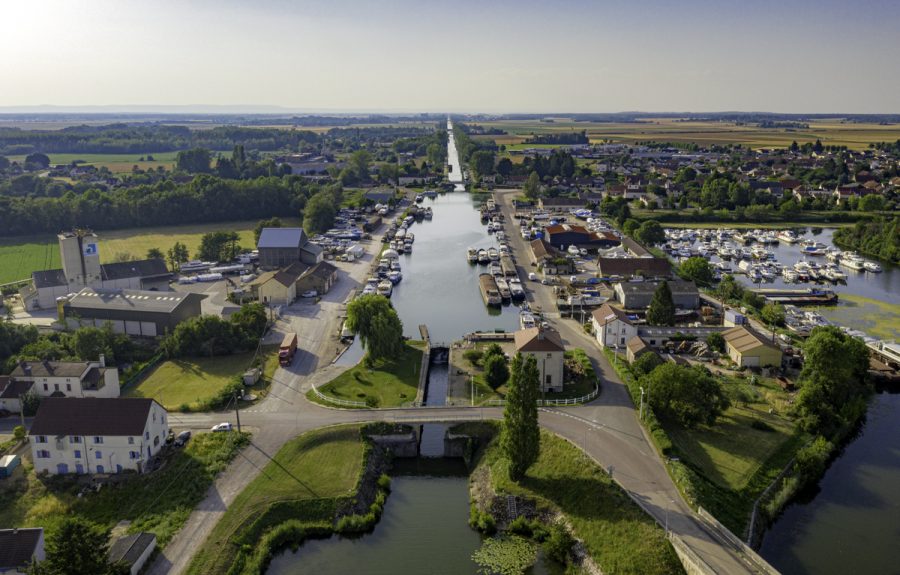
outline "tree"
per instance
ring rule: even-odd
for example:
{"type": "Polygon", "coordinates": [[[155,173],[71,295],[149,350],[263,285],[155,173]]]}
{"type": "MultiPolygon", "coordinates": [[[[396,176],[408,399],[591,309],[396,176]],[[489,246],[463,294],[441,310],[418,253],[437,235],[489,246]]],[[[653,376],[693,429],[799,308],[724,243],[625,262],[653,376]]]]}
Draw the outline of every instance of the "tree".
{"type": "Polygon", "coordinates": [[[36,152],[27,155],[24,160],[25,169],[29,170],[44,169],[48,168],[50,165],[50,158],[45,154],[36,152]]]}
{"type": "Polygon", "coordinates": [[[537,401],[539,397],[539,373],[535,357],[531,355],[523,357],[518,352],[512,361],[501,436],[501,447],[505,456],[509,461],[509,475],[512,480],[518,482],[523,478],[528,468],[537,460],[540,450],[540,433],[538,421],[537,401]]]}
{"type": "Polygon", "coordinates": [[[505,354],[502,348],[499,344],[495,343],[491,343],[484,351],[482,358],[482,361],[486,361],[490,356],[497,355],[505,359],[505,354]]]}
{"type": "Polygon", "coordinates": [[[772,339],[775,340],[775,327],[784,325],[785,317],[785,310],[783,305],[779,304],[767,303],[763,307],[760,313],[762,318],[772,330],[772,339]]]}
{"type": "Polygon", "coordinates": [[[164,259],[165,257],[162,251],[158,248],[149,248],[146,254],[146,259],[164,259]]]}
{"type": "Polygon", "coordinates": [[[335,201],[334,197],[330,191],[321,191],[312,196],[306,204],[304,211],[304,228],[308,234],[318,234],[330,229],[333,225],[336,212],[335,201]]]}
{"type": "Polygon", "coordinates": [[[357,335],[366,351],[366,361],[370,364],[377,360],[401,355],[403,349],[402,334],[402,322],[387,298],[374,294],[368,294],[354,299],[347,307],[347,328],[357,335]]]}
{"type": "Polygon", "coordinates": [[[180,265],[190,260],[189,252],[186,245],[180,242],[176,242],[167,252],[167,259],[172,270],[176,271],[179,269],[180,265]]]}
{"type": "Polygon", "coordinates": [[[513,170],[513,165],[512,161],[508,158],[504,157],[499,160],[497,164],[496,169],[497,173],[505,178],[511,174],[513,170]]]}
{"type": "Polygon", "coordinates": [[[77,329],[69,340],[69,344],[75,356],[84,361],[97,361],[100,355],[104,355],[106,360],[114,363],[119,353],[129,353],[133,348],[133,344],[127,335],[114,333],[109,323],[104,327],[87,326],[77,329]]]}
{"type": "Polygon", "coordinates": [[[279,228],[283,227],[283,223],[281,219],[277,217],[274,217],[269,219],[261,220],[258,222],[254,230],[254,243],[258,244],[263,228],[279,228]]]}
{"type": "Polygon", "coordinates": [[[835,326],[814,328],[803,346],[804,364],[799,379],[800,388],[797,401],[801,429],[829,437],[843,425],[853,422],[866,411],[865,398],[870,390],[867,379],[869,360],[868,349],[863,341],[845,333],[835,326]]]}
{"type": "Polygon", "coordinates": [[[649,391],[648,401],[655,413],[661,417],[674,420],[686,428],[692,428],[700,424],[712,425],[716,419],[729,405],[729,401],[717,380],[702,366],[687,367],[667,362],[655,368],[650,374],[640,379],[642,386],[649,391]]]}
{"type": "Polygon", "coordinates": [[[707,344],[711,350],[721,353],[724,353],[726,349],[726,342],[723,335],[717,332],[715,332],[708,335],[706,339],[707,344]]]}
{"type": "Polygon", "coordinates": [[[699,286],[711,286],[714,280],[714,274],[711,266],[706,258],[700,257],[691,257],[681,263],[679,267],[679,274],[683,279],[695,282],[699,286]]]}
{"type": "Polygon", "coordinates": [[[494,154],[488,150],[479,150],[474,152],[469,159],[469,164],[477,179],[492,174],[494,167],[494,154]]]}
{"type": "Polygon", "coordinates": [[[348,167],[356,177],[358,181],[363,182],[368,181],[369,177],[369,167],[372,158],[370,153],[365,150],[357,150],[350,155],[348,159],[348,167]]]}
{"type": "Polygon", "coordinates": [[[109,531],[77,516],[65,517],[57,529],[49,532],[46,538],[45,550],[46,556],[45,560],[35,566],[31,572],[41,575],[117,575],[122,572],[122,566],[108,563],[109,531]]]}
{"type": "Polygon", "coordinates": [[[0,172],[4,171],[9,168],[10,164],[10,162],[8,158],[4,156],[0,155],[0,172]]]}
{"type": "Polygon", "coordinates": [[[534,200],[539,198],[541,194],[541,181],[537,172],[532,171],[528,177],[523,187],[523,191],[526,197],[531,200],[534,200]]]}
{"type": "Polygon", "coordinates": [[[16,441],[21,441],[27,436],[27,431],[25,427],[21,425],[16,425],[13,430],[13,436],[16,441]]]}
{"type": "Polygon", "coordinates": [[[659,244],[665,242],[665,234],[664,230],[659,222],[654,220],[649,220],[642,223],[635,233],[635,239],[642,244],[649,245],[659,244]]]}
{"type": "Polygon", "coordinates": [[[884,199],[881,195],[872,193],[864,196],[860,199],[857,207],[858,211],[879,211],[884,209],[884,199]]]}
{"type": "Polygon", "coordinates": [[[237,334],[241,336],[244,341],[243,347],[249,348],[255,345],[263,335],[264,330],[268,324],[268,320],[265,307],[262,303],[254,302],[242,306],[239,310],[231,315],[229,319],[237,334]]]}
{"type": "Polygon", "coordinates": [[[197,174],[204,174],[210,172],[211,157],[210,150],[203,148],[192,148],[194,149],[180,151],[176,156],[176,169],[185,172],[197,174]]]}
{"type": "Polygon", "coordinates": [[[386,184],[397,183],[400,171],[398,166],[393,163],[384,163],[379,166],[379,181],[386,184]]]}
{"type": "Polygon", "coordinates": [[[628,218],[624,223],[622,227],[623,232],[628,236],[634,237],[641,224],[638,220],[632,218],[628,218]]]}
{"type": "Polygon", "coordinates": [[[797,216],[800,212],[801,208],[797,201],[792,198],[785,201],[779,206],[779,211],[784,217],[789,218],[797,216]]]}
{"type": "Polygon", "coordinates": [[[241,250],[239,243],[240,239],[240,234],[234,231],[218,231],[204,234],[201,238],[201,242],[198,254],[199,259],[217,262],[222,261],[232,261],[241,250]]]}
{"type": "Polygon", "coordinates": [[[672,326],[675,322],[675,308],[671,291],[668,285],[667,281],[663,281],[655,291],[646,315],[647,321],[649,325],[664,326],[672,326]]]}
{"type": "Polygon", "coordinates": [[[483,362],[484,368],[485,380],[490,387],[495,390],[507,382],[509,378],[509,369],[505,357],[502,355],[493,354],[486,357],[483,362]]]}
{"type": "Polygon", "coordinates": [[[661,365],[663,361],[658,354],[652,352],[648,352],[642,354],[634,360],[631,366],[632,371],[639,377],[648,374],[654,370],[657,366],[661,365]]]}

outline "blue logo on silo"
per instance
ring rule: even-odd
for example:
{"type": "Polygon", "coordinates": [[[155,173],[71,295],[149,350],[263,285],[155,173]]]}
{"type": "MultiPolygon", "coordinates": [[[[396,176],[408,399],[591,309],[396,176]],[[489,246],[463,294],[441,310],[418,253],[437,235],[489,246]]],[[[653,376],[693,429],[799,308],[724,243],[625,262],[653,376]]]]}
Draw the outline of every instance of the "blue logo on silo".
{"type": "Polygon", "coordinates": [[[98,255],[98,250],[96,243],[89,243],[84,245],[84,255],[87,256],[98,255]]]}

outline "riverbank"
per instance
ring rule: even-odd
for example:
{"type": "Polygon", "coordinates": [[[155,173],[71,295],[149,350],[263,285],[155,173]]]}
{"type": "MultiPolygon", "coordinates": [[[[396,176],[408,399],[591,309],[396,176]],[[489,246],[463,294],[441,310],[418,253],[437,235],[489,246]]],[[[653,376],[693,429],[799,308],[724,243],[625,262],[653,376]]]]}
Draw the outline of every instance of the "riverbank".
{"type": "MultiPolygon", "coordinates": [[[[509,479],[506,462],[499,444],[499,424],[475,424],[480,446],[474,458],[470,486],[473,502],[480,511],[490,513],[499,528],[508,528],[511,520],[508,496],[515,497],[516,515],[543,523],[549,530],[554,522],[565,525],[581,543],[588,557],[587,564],[593,564],[605,573],[663,574],[682,573],[683,568],[663,529],[631,500],[603,469],[572,444],[546,431],[541,431],[541,453],[536,463],[530,468],[521,482],[515,483],[509,479]]],[[[472,432],[472,423],[455,427],[451,432],[472,432]]]]}
{"type": "Polygon", "coordinates": [[[638,221],[655,220],[669,227],[702,227],[715,228],[719,227],[736,228],[788,228],[813,226],[828,227],[838,227],[852,225],[859,221],[869,220],[889,214],[885,212],[816,211],[805,211],[787,216],[782,216],[776,212],[757,218],[739,216],[733,211],[702,211],[698,209],[686,209],[682,210],[666,209],[649,210],[645,209],[634,209],[631,216],[638,221]]]}

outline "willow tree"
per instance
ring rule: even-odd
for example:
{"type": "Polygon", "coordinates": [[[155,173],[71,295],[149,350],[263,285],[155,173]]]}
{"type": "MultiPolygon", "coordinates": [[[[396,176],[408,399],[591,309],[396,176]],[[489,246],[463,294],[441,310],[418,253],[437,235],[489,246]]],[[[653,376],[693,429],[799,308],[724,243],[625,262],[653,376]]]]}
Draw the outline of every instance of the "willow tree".
{"type": "Polygon", "coordinates": [[[399,355],[403,352],[402,329],[402,323],[388,299],[383,296],[375,294],[367,294],[354,299],[347,307],[347,319],[346,326],[359,338],[366,352],[366,361],[370,364],[377,360],[399,355]]]}
{"type": "Polygon", "coordinates": [[[535,357],[531,355],[524,357],[517,353],[512,362],[501,437],[501,447],[509,463],[510,478],[517,482],[524,477],[527,470],[538,458],[540,449],[540,432],[538,422],[537,402],[539,397],[540,376],[535,357]]]}

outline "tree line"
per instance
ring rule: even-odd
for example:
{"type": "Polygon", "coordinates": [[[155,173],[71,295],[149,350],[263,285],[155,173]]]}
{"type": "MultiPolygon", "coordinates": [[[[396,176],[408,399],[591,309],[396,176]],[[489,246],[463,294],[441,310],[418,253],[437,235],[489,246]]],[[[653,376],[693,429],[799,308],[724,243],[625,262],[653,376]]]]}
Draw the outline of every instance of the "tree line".
{"type": "Polygon", "coordinates": [[[892,219],[881,218],[873,221],[859,221],[852,227],[841,228],[835,231],[833,237],[835,243],[841,247],[851,249],[872,257],[878,258],[896,264],[900,264],[900,216],[892,219]]]}

